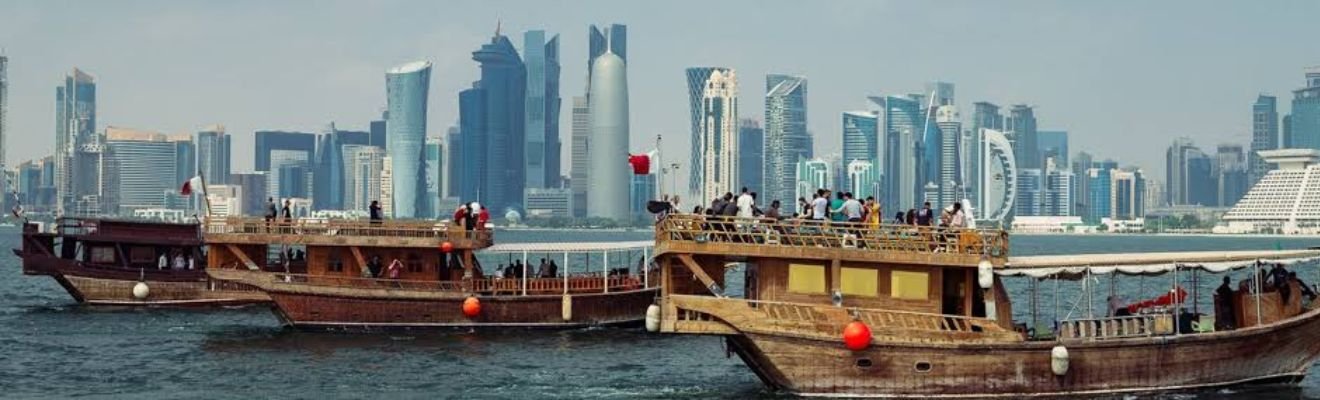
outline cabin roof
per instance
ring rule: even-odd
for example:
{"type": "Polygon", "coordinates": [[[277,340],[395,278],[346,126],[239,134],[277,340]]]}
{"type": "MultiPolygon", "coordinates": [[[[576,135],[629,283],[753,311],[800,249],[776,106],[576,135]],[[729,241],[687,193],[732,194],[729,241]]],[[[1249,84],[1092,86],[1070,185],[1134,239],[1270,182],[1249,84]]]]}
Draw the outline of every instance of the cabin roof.
{"type": "Polygon", "coordinates": [[[1157,275],[1168,273],[1176,269],[1181,270],[1198,269],[1215,273],[1250,267],[1257,262],[1291,264],[1320,260],[1320,249],[1299,250],[1245,251],[1162,252],[1138,253],[1054,255],[1011,257],[1005,267],[996,269],[995,273],[1002,276],[1024,276],[1040,278],[1076,279],[1088,273],[1093,274],[1157,275]]]}
{"type": "Polygon", "coordinates": [[[638,250],[654,247],[654,241],[646,241],[604,242],[569,242],[547,243],[511,243],[497,244],[483,250],[482,253],[566,253],[583,253],[609,251],[638,250]]]}

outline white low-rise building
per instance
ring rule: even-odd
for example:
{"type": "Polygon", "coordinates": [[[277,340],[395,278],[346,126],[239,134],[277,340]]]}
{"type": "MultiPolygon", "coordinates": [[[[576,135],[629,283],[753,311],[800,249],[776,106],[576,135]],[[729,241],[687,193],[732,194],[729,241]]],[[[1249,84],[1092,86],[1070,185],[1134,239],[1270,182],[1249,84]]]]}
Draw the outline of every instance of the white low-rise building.
{"type": "Polygon", "coordinates": [[[1269,233],[1292,234],[1320,234],[1320,151],[1312,149],[1282,149],[1257,152],[1267,162],[1278,164],[1278,168],[1265,174],[1222,219],[1222,223],[1213,230],[1217,233],[1269,233]]]}
{"type": "Polygon", "coordinates": [[[1132,232],[1143,232],[1145,227],[1144,224],[1144,218],[1129,219],[1120,219],[1102,218],[1100,222],[1107,232],[1123,233],[1132,232]]]}
{"type": "Polygon", "coordinates": [[[1018,216],[1013,218],[1011,226],[1012,232],[1029,234],[1034,233],[1059,233],[1082,232],[1091,230],[1091,227],[1085,225],[1080,216],[1018,216]]]}

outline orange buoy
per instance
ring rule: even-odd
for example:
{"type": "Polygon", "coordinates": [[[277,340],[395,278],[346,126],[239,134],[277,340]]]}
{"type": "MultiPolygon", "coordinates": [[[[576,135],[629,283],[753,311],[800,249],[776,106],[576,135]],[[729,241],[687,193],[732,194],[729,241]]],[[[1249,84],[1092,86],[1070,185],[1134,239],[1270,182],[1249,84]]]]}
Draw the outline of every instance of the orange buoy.
{"type": "Polygon", "coordinates": [[[469,318],[473,318],[479,315],[481,307],[480,302],[476,297],[469,297],[464,300],[461,308],[464,315],[469,318]]]}
{"type": "Polygon", "coordinates": [[[859,351],[864,350],[869,347],[872,339],[872,333],[869,327],[864,323],[860,321],[853,321],[846,325],[843,331],[843,338],[845,346],[852,351],[859,351]]]}
{"type": "Polygon", "coordinates": [[[453,249],[453,244],[450,242],[446,241],[441,244],[440,250],[445,253],[450,253],[453,249]]]}

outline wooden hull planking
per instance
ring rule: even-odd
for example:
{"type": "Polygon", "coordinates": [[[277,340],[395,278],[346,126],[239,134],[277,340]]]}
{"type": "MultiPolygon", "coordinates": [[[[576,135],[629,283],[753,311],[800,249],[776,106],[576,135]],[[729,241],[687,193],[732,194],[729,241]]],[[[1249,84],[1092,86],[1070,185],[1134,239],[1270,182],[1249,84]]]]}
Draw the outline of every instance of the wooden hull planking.
{"type": "Polygon", "coordinates": [[[614,293],[570,294],[571,310],[565,319],[565,300],[563,295],[507,296],[480,296],[481,314],[474,318],[466,318],[460,309],[466,297],[454,292],[451,296],[432,296],[428,298],[408,298],[384,296],[352,296],[309,293],[305,291],[284,291],[270,287],[269,292],[275,304],[276,312],[287,325],[303,328],[416,328],[483,327],[569,328],[589,326],[630,324],[639,323],[644,319],[646,309],[656,297],[658,289],[653,288],[614,293]]]}
{"type": "Polygon", "coordinates": [[[28,275],[47,275],[53,277],[77,302],[94,305],[131,306],[170,306],[187,307],[240,306],[270,302],[270,297],[253,287],[238,283],[214,281],[207,278],[204,271],[152,271],[146,272],[89,268],[81,267],[68,260],[48,256],[35,255],[24,258],[24,273],[28,275]],[[138,299],[133,296],[133,288],[140,282],[146,283],[150,291],[146,299],[138,299]]]}
{"type": "Polygon", "coordinates": [[[838,341],[753,333],[727,336],[730,347],[769,387],[800,395],[866,397],[1015,397],[1084,395],[1186,390],[1258,382],[1295,381],[1301,378],[1320,352],[1320,341],[1314,340],[1314,332],[1320,329],[1320,311],[1313,310],[1275,326],[1205,334],[1082,342],[1032,342],[989,344],[964,344],[876,343],[860,353],[849,351],[838,341]],[[1069,350],[1070,369],[1061,377],[1051,371],[1051,349],[1060,343],[1069,350]]]}

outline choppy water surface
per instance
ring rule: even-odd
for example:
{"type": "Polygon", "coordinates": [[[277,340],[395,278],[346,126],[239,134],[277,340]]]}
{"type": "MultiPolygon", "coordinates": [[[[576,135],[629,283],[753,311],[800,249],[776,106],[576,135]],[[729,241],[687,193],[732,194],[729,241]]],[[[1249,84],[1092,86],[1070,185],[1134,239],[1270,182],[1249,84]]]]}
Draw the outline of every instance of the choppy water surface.
{"type": "MultiPolygon", "coordinates": [[[[752,373],[735,358],[727,358],[721,340],[711,337],[648,334],[640,329],[588,329],[560,332],[538,331],[489,332],[441,331],[357,333],[301,332],[281,328],[267,309],[193,310],[92,308],[78,305],[50,278],[22,276],[18,260],[7,251],[0,258],[0,398],[367,398],[658,398],[731,399],[784,397],[765,391],[752,373]]],[[[1014,236],[1014,255],[1145,251],[1301,248],[1320,244],[1312,239],[1144,236],[1014,236]]],[[[1313,371],[1299,387],[1266,386],[1170,395],[1159,398],[1320,398],[1320,372],[1313,371]]],[[[646,240],[650,232],[517,232],[500,232],[500,242],[646,240]]],[[[1133,296],[1169,287],[1172,281],[1119,281],[1115,291],[1133,296]]],[[[1038,301],[1038,316],[1044,321],[1055,313],[1052,289],[1043,285],[1038,301]]],[[[1028,318],[1027,294],[1021,281],[1009,283],[1020,319],[1028,318]]],[[[0,231],[0,248],[18,246],[17,231],[0,231]]],[[[1068,312],[1077,296],[1060,296],[1060,313],[1068,312]]],[[[1308,270],[1300,274],[1313,280],[1320,275],[1308,270]]],[[[1103,298],[1097,293],[1096,307],[1103,307],[1103,298]]],[[[1083,302],[1071,312],[1084,312],[1083,302]]],[[[1098,281],[1107,292],[1107,278],[1098,281]]]]}

